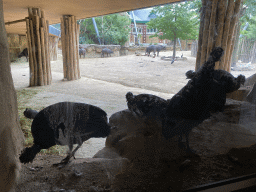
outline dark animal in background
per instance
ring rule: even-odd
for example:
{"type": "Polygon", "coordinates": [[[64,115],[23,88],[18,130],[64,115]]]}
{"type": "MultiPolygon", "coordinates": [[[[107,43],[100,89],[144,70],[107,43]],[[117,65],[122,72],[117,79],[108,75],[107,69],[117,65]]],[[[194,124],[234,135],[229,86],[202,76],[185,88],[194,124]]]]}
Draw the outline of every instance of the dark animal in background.
{"type": "Polygon", "coordinates": [[[168,102],[165,112],[165,117],[163,121],[162,134],[167,140],[177,135],[179,136],[179,147],[185,147],[182,144],[182,136],[185,135],[186,140],[186,148],[189,153],[193,153],[189,146],[188,136],[191,130],[195,127],[201,123],[206,119],[210,117],[210,111],[212,111],[212,103],[214,99],[214,94],[212,93],[218,92],[220,100],[221,106],[218,107],[221,108],[225,105],[226,97],[224,86],[213,78],[215,62],[219,61],[224,52],[221,47],[217,47],[210,53],[210,57],[208,59],[198,71],[194,77],[176,94],[172,98],[166,101],[168,102]]]}
{"type": "Polygon", "coordinates": [[[157,56],[159,56],[159,52],[162,50],[166,50],[166,47],[162,45],[151,45],[147,47],[146,50],[145,55],[151,56],[149,55],[151,54],[149,53],[154,52],[154,56],[152,57],[155,57],[155,52],[157,52],[157,56]]]}
{"type": "Polygon", "coordinates": [[[127,105],[129,110],[137,116],[141,118],[146,122],[151,119],[160,120],[162,124],[163,112],[167,105],[167,101],[164,99],[160,97],[154,95],[148,94],[140,94],[135,96],[130,92],[129,91],[126,95],[127,105]]]}
{"type": "Polygon", "coordinates": [[[34,119],[35,117],[39,112],[35,110],[29,109],[31,108],[26,108],[26,110],[24,112],[24,116],[30,119],[34,119]]]}
{"type": "Polygon", "coordinates": [[[150,56],[150,53],[153,52],[154,52],[154,56],[152,57],[155,57],[156,47],[155,45],[151,45],[147,47],[145,52],[145,56],[146,55],[150,56]]]}
{"type": "Polygon", "coordinates": [[[69,145],[69,151],[67,157],[63,159],[60,163],[55,165],[64,165],[68,163],[71,157],[75,155],[75,153],[83,143],[85,141],[93,137],[107,137],[110,132],[110,126],[108,123],[107,115],[105,111],[98,107],[91,105],[82,103],[68,102],[61,102],[49,106],[39,112],[35,117],[32,123],[31,128],[31,132],[34,139],[34,143],[32,147],[25,148],[22,152],[19,158],[21,163],[27,163],[32,162],[36,155],[42,149],[47,149],[55,145],[69,145]],[[78,146],[72,151],[73,147],[73,144],[78,144],[78,146]]]}
{"type": "Polygon", "coordinates": [[[162,45],[158,45],[156,46],[157,56],[159,56],[159,52],[162,50],[166,50],[166,47],[162,45]]]}
{"type": "Polygon", "coordinates": [[[79,54],[81,59],[82,54],[83,55],[85,59],[86,50],[84,48],[80,48],[82,49],[79,49],[79,54]]]}
{"type": "Polygon", "coordinates": [[[101,53],[101,57],[104,57],[104,54],[107,54],[108,57],[108,53],[109,54],[111,58],[111,53],[113,53],[113,51],[107,48],[104,48],[101,53]]]}
{"type": "Polygon", "coordinates": [[[23,50],[18,56],[18,58],[20,58],[24,56],[25,56],[28,62],[28,49],[27,48],[23,49],[23,50]]]}

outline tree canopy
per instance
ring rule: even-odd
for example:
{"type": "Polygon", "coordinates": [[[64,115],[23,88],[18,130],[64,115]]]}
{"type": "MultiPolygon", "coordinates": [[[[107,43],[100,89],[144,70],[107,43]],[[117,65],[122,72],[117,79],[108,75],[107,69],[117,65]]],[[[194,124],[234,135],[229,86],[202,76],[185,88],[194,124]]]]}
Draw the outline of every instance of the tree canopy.
{"type": "Polygon", "coordinates": [[[182,3],[178,3],[155,7],[152,11],[157,17],[157,18],[151,20],[147,24],[149,28],[155,28],[159,31],[158,32],[151,36],[157,36],[161,39],[165,39],[172,40],[174,41],[173,56],[174,58],[175,56],[175,50],[176,40],[177,38],[184,39],[196,39],[198,36],[199,21],[198,16],[194,10],[192,10],[195,5],[195,2],[194,4],[190,2],[184,2],[182,3]],[[161,36],[159,32],[160,32],[164,33],[161,36]]]}
{"type": "Polygon", "coordinates": [[[241,34],[248,39],[256,40],[256,1],[254,0],[245,0],[243,6],[243,13],[241,19],[240,17],[241,26],[242,30],[244,27],[244,26],[248,25],[248,27],[243,30],[242,31],[241,29],[241,34]]]}
{"type": "MultiPolygon", "coordinates": [[[[128,27],[130,24],[130,20],[127,16],[118,14],[110,14],[112,15],[108,15],[101,17],[96,17],[95,20],[96,21],[101,41],[105,44],[113,44],[124,45],[127,40],[128,42],[130,28],[128,27]]],[[[96,32],[93,25],[92,19],[86,19],[81,22],[80,27],[80,43],[95,43],[95,44],[99,43],[98,41],[96,32]]]]}

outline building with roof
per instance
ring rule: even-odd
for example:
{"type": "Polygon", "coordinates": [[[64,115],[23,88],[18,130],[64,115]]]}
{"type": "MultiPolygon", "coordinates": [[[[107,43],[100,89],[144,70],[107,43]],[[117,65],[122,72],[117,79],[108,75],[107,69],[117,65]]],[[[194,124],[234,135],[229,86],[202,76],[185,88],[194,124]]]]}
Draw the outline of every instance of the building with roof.
{"type": "MultiPolygon", "coordinates": [[[[157,16],[153,13],[151,13],[151,12],[153,8],[145,8],[147,9],[143,9],[132,11],[130,11],[129,14],[131,21],[131,28],[129,40],[129,44],[131,45],[135,44],[135,37],[136,32],[135,25],[136,22],[136,26],[138,34],[138,40],[139,44],[145,44],[143,45],[154,44],[164,44],[171,45],[173,41],[166,39],[163,40],[157,37],[148,38],[156,32],[157,32],[157,29],[154,29],[148,28],[147,23],[152,19],[156,18],[157,16]],[[135,23],[134,24],[134,20],[135,18],[135,23]]],[[[176,47],[180,47],[181,50],[191,50],[192,44],[195,40],[180,40],[178,39],[176,47]]],[[[161,35],[162,31],[158,33],[161,35]]]]}
{"type": "Polygon", "coordinates": [[[157,33],[157,29],[152,29],[147,27],[147,22],[148,22],[152,19],[156,18],[156,15],[152,13],[151,14],[152,8],[146,8],[148,9],[143,9],[132,11],[129,12],[130,19],[132,20],[131,24],[131,28],[129,42],[131,44],[135,44],[135,37],[136,32],[135,25],[136,22],[136,26],[138,34],[138,42],[141,44],[153,44],[157,43],[162,44],[167,44],[167,41],[170,41],[168,40],[163,40],[156,37],[149,38],[149,36],[155,34],[156,31],[157,33]],[[135,23],[134,22],[135,19],[135,23]]]}

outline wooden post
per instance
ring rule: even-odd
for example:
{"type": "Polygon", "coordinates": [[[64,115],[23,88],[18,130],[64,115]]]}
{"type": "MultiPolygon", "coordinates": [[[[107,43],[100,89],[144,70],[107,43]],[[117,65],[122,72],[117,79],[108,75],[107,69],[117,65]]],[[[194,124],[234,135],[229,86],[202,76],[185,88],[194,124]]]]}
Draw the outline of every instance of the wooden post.
{"type": "Polygon", "coordinates": [[[74,72],[73,74],[74,70],[73,64],[74,60],[73,55],[74,49],[74,45],[72,37],[73,37],[72,32],[73,32],[72,29],[71,24],[72,26],[71,20],[72,22],[71,17],[72,16],[68,17],[68,23],[69,39],[69,45],[70,61],[70,80],[73,80],[74,78],[74,72]]]}
{"type": "Polygon", "coordinates": [[[47,78],[48,80],[47,73],[47,68],[46,64],[47,66],[45,51],[45,44],[44,40],[45,42],[44,33],[44,29],[45,28],[41,27],[41,42],[42,50],[41,48],[42,54],[42,59],[43,73],[44,79],[43,77],[44,81],[44,85],[47,85],[47,78]]]}
{"type": "Polygon", "coordinates": [[[33,22],[34,21],[30,20],[30,30],[32,42],[32,50],[34,65],[34,73],[35,79],[34,77],[35,83],[34,81],[34,86],[37,86],[38,84],[38,74],[37,76],[38,71],[37,68],[38,70],[37,59],[35,49],[36,45],[35,47],[35,41],[33,27],[33,22]]]}
{"type": "Polygon", "coordinates": [[[44,86],[43,73],[42,61],[41,50],[41,43],[40,39],[39,24],[39,16],[35,16],[36,22],[36,30],[37,42],[38,56],[37,54],[38,58],[38,69],[39,81],[38,85],[42,86],[43,84],[44,86]]]}
{"type": "Polygon", "coordinates": [[[64,79],[68,78],[67,77],[67,68],[66,57],[67,59],[66,51],[65,46],[66,48],[65,41],[66,43],[65,38],[65,28],[64,17],[61,17],[61,41],[62,51],[63,63],[63,67],[64,79]]]}
{"type": "Polygon", "coordinates": [[[204,22],[204,29],[202,42],[201,49],[201,57],[200,62],[203,63],[207,60],[206,55],[207,57],[207,48],[209,36],[209,26],[210,22],[211,8],[211,3],[212,5],[211,1],[207,1],[206,8],[206,10],[204,22]]]}
{"type": "Polygon", "coordinates": [[[49,23],[47,19],[46,24],[46,31],[47,29],[46,34],[46,45],[47,49],[46,47],[47,55],[47,68],[48,74],[47,72],[48,80],[48,84],[51,84],[52,80],[51,67],[50,59],[49,54],[49,23]]]}
{"type": "Polygon", "coordinates": [[[230,35],[230,24],[231,18],[233,14],[234,10],[234,0],[229,0],[228,2],[228,6],[226,7],[228,7],[225,19],[225,24],[223,34],[222,42],[222,46],[221,46],[224,50],[224,54],[220,62],[220,69],[224,69],[225,70],[226,59],[227,55],[227,44],[229,37],[230,39],[229,33],[230,35]]]}
{"type": "Polygon", "coordinates": [[[61,28],[62,30],[61,35],[62,47],[63,63],[64,79],[71,80],[79,79],[80,77],[79,64],[79,56],[78,52],[79,44],[79,27],[76,23],[76,18],[73,16],[68,16],[64,15],[61,19],[61,28]]]}
{"type": "Polygon", "coordinates": [[[201,12],[200,21],[200,28],[199,35],[198,46],[199,44],[197,52],[196,66],[195,69],[196,70],[200,68],[201,59],[200,61],[201,57],[201,52],[202,48],[201,50],[202,41],[204,30],[204,25],[205,13],[206,9],[204,8],[206,5],[206,0],[202,0],[202,6],[203,8],[201,12]]]}
{"type": "Polygon", "coordinates": [[[231,60],[230,59],[234,48],[233,43],[234,36],[236,28],[236,24],[238,21],[239,10],[242,0],[202,0],[203,8],[202,13],[205,14],[203,19],[202,15],[201,18],[200,29],[198,45],[198,50],[196,62],[196,70],[198,70],[202,64],[206,61],[213,47],[221,46],[224,50],[224,56],[222,57],[220,62],[216,62],[215,69],[219,69],[226,70],[230,71],[231,60]]]}
{"type": "Polygon", "coordinates": [[[30,76],[29,74],[30,80],[30,86],[34,86],[35,84],[34,85],[35,80],[34,77],[35,79],[34,75],[35,71],[34,70],[34,63],[33,58],[32,51],[31,36],[29,30],[29,19],[26,19],[26,24],[27,34],[28,50],[29,56],[29,60],[30,76]]]}
{"type": "Polygon", "coordinates": [[[208,57],[209,57],[210,53],[212,50],[214,43],[214,37],[215,21],[217,9],[217,6],[218,0],[213,0],[212,2],[212,6],[211,15],[209,29],[209,35],[207,48],[207,52],[206,61],[208,57]]]}
{"type": "Polygon", "coordinates": [[[72,33],[73,47],[74,47],[73,50],[73,69],[74,79],[78,79],[77,66],[77,48],[76,43],[77,45],[76,32],[76,21],[74,16],[71,16],[72,24],[71,28],[72,26],[73,35],[72,33]]]}
{"type": "Polygon", "coordinates": [[[28,8],[28,12],[29,16],[27,22],[27,27],[28,47],[30,67],[31,80],[30,81],[30,86],[38,86],[49,85],[51,82],[51,71],[49,66],[48,43],[48,26],[46,23],[44,16],[44,11],[38,8],[28,8]]]}
{"type": "Polygon", "coordinates": [[[77,24],[77,30],[76,28],[77,34],[77,66],[78,78],[81,78],[80,70],[79,63],[79,40],[80,26],[81,25],[77,24]]]}

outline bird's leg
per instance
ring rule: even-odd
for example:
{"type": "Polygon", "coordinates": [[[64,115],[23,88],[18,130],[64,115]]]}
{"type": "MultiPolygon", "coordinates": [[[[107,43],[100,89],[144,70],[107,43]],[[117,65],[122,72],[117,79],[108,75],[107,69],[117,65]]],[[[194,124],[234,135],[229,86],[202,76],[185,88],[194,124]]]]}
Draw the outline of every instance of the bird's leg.
{"type": "Polygon", "coordinates": [[[60,163],[53,164],[53,166],[59,166],[57,167],[61,168],[67,164],[68,164],[71,157],[72,157],[72,152],[71,154],[73,147],[73,142],[70,141],[68,147],[69,145],[69,149],[68,154],[60,163]]]}
{"type": "Polygon", "coordinates": [[[188,136],[189,138],[189,133],[186,133],[185,135],[186,139],[186,143],[187,149],[186,150],[188,154],[196,154],[196,152],[189,147],[189,140],[188,136]]]}
{"type": "Polygon", "coordinates": [[[180,136],[179,134],[178,145],[181,149],[185,149],[186,147],[186,146],[182,140],[182,133],[180,136]]]}
{"type": "Polygon", "coordinates": [[[91,134],[94,132],[91,132],[87,134],[86,138],[82,139],[80,135],[76,137],[77,141],[78,141],[78,145],[72,152],[70,156],[71,158],[73,156],[75,158],[74,156],[76,152],[81,146],[83,143],[84,142],[91,138],[91,134]]]}

